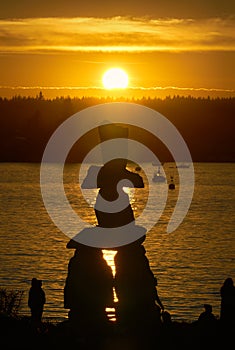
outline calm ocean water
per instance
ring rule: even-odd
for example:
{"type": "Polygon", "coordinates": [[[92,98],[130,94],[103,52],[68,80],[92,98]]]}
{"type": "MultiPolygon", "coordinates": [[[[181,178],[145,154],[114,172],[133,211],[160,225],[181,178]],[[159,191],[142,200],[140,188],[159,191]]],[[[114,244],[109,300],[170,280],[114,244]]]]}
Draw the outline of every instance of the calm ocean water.
{"type": "MultiPolygon", "coordinates": [[[[174,320],[194,321],[203,310],[203,303],[211,303],[215,315],[219,316],[220,306],[220,299],[219,290],[224,280],[229,276],[235,280],[235,175],[235,164],[201,163],[194,163],[196,178],[194,196],[189,212],[177,230],[170,234],[166,234],[166,227],[175,205],[178,191],[177,170],[172,163],[165,163],[164,168],[168,178],[173,174],[176,184],[176,190],[168,193],[167,205],[157,225],[147,233],[147,237],[144,243],[153,273],[158,279],[158,292],[166,309],[171,313],[174,320]]],[[[0,286],[10,288],[25,290],[21,313],[29,315],[29,310],[27,306],[27,296],[30,285],[31,278],[35,276],[43,280],[43,287],[46,293],[47,301],[45,307],[44,316],[59,319],[67,317],[67,311],[63,307],[63,290],[67,272],[67,266],[70,258],[73,254],[73,250],[66,249],[66,245],[69,239],[53,224],[45,209],[41,196],[39,180],[40,165],[23,163],[0,163],[0,208],[1,212],[0,231],[0,260],[1,264],[0,279],[0,286]]],[[[78,164],[67,165],[65,171],[65,190],[71,204],[80,215],[91,223],[95,223],[95,218],[93,210],[82,206],[79,196],[78,174],[79,168],[78,164]]],[[[136,190],[135,195],[130,193],[132,205],[136,215],[142,211],[148,191],[145,189],[136,190]]],[[[105,250],[105,256],[112,266],[113,253],[105,250]]],[[[94,202],[97,191],[91,190],[88,194],[89,199],[94,202]]],[[[160,193],[162,184],[154,184],[160,193]]],[[[152,165],[148,164],[147,169],[152,172],[152,165]]]]}

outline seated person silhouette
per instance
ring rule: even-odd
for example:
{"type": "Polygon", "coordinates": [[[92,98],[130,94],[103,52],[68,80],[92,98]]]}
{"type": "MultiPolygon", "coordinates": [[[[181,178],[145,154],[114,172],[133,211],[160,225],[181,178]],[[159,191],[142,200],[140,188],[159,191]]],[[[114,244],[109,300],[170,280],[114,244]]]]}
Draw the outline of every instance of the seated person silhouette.
{"type": "Polygon", "coordinates": [[[204,307],[205,311],[204,311],[199,315],[197,323],[199,334],[206,339],[214,339],[215,333],[217,329],[217,320],[215,316],[212,311],[212,305],[208,304],[204,304],[204,307]]]}
{"type": "Polygon", "coordinates": [[[205,309],[199,316],[198,320],[201,324],[206,325],[210,325],[217,320],[216,319],[216,318],[212,311],[212,305],[208,304],[204,304],[204,309],[205,309]]]}

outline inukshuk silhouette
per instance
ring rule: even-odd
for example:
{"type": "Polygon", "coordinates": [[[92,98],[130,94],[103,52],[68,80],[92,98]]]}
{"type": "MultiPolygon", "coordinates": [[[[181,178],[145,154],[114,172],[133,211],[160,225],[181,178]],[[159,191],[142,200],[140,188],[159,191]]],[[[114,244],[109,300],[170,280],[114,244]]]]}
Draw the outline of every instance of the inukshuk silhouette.
{"type": "Polygon", "coordinates": [[[68,274],[66,280],[64,291],[64,307],[69,310],[69,319],[74,326],[83,334],[94,332],[99,332],[104,329],[108,322],[106,311],[105,308],[113,304],[113,278],[111,269],[107,264],[105,260],[101,249],[86,246],[78,243],[71,240],[66,247],[71,248],[75,248],[74,256],[70,260],[68,266],[68,274]]]}
{"type": "MultiPolygon", "coordinates": [[[[68,274],[65,287],[65,307],[70,309],[70,318],[79,322],[80,318],[87,319],[88,311],[91,315],[97,314],[93,322],[105,321],[105,307],[109,307],[112,296],[111,288],[114,286],[118,300],[116,311],[117,323],[130,329],[143,328],[144,325],[149,329],[156,326],[159,321],[159,309],[155,303],[156,297],[155,278],[150,268],[143,244],[146,230],[142,229],[142,236],[131,243],[124,245],[110,247],[116,250],[115,263],[116,272],[113,280],[111,271],[101,255],[103,250],[81,245],[72,240],[68,243],[67,248],[76,248],[75,255],[71,260],[68,267],[68,274]]],[[[82,184],[82,188],[93,188],[95,183],[99,189],[95,207],[95,212],[98,224],[96,228],[103,228],[112,230],[121,227],[129,227],[124,233],[131,234],[130,230],[139,229],[135,225],[135,217],[128,196],[119,185],[122,180],[127,180],[136,188],[144,188],[143,178],[138,174],[127,170],[127,159],[121,158],[113,159],[106,162],[104,157],[104,165],[97,170],[94,166],[93,171],[98,174],[96,183],[94,181],[91,168],[82,184]],[[108,212],[102,209],[102,200],[111,204],[118,200],[122,203],[122,210],[108,212]]],[[[117,138],[128,138],[128,129],[112,124],[107,124],[99,127],[99,132],[101,141],[117,138]]],[[[91,322],[90,316],[87,322],[91,322]]]]}

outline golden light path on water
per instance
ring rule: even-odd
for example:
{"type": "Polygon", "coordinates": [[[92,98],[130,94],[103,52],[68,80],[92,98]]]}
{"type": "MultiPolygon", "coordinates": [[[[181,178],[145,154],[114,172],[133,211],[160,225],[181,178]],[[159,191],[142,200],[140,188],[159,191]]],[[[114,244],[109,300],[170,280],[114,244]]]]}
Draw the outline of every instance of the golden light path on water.
{"type": "MultiPolygon", "coordinates": [[[[117,252],[118,251],[108,250],[102,250],[104,259],[106,260],[107,264],[111,267],[113,275],[114,276],[115,276],[116,268],[115,270],[114,258],[117,252]]],[[[109,307],[105,309],[107,310],[106,311],[110,320],[112,321],[116,321],[115,312],[115,308],[113,307],[109,307]]],[[[113,295],[114,303],[118,302],[118,299],[115,292],[115,290],[113,287],[113,295]]]]}
{"type": "MultiPolygon", "coordinates": [[[[114,260],[115,256],[117,252],[116,250],[109,250],[103,249],[102,252],[103,252],[103,256],[107,263],[111,268],[112,269],[113,277],[115,276],[116,270],[114,260]]],[[[124,187],[123,190],[128,194],[130,202],[132,206],[133,210],[134,210],[138,209],[134,206],[135,199],[134,192],[135,190],[130,188],[124,187]]],[[[110,320],[112,321],[116,321],[115,312],[115,308],[113,307],[111,308],[106,308],[106,313],[107,311],[110,320]]],[[[117,294],[116,296],[115,288],[113,288],[113,295],[114,303],[117,303],[118,301],[117,294]]]]}

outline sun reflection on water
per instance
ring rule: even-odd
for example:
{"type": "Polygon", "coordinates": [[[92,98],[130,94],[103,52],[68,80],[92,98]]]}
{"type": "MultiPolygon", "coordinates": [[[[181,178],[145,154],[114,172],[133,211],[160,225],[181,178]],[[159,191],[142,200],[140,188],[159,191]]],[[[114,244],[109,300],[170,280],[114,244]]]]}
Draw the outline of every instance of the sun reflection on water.
{"type": "MultiPolygon", "coordinates": [[[[110,250],[104,250],[106,249],[102,250],[104,259],[106,260],[107,264],[111,267],[113,275],[114,278],[116,271],[114,262],[114,258],[117,252],[118,251],[110,250]]],[[[116,320],[115,312],[115,308],[113,307],[107,307],[106,310],[108,317],[110,321],[115,322],[116,320]]],[[[118,299],[114,287],[113,289],[113,297],[114,303],[118,302],[118,299]]]]}

